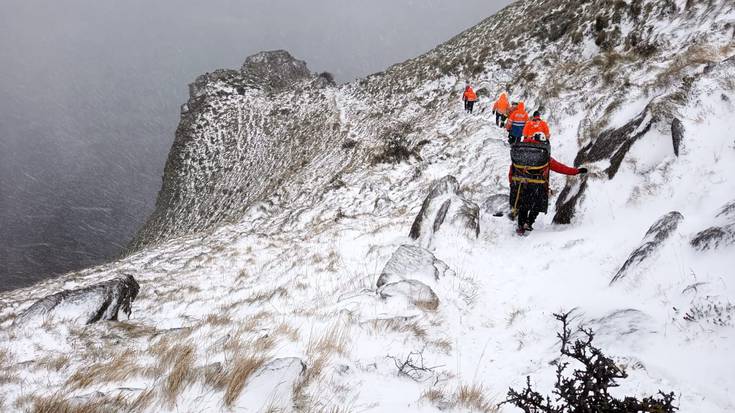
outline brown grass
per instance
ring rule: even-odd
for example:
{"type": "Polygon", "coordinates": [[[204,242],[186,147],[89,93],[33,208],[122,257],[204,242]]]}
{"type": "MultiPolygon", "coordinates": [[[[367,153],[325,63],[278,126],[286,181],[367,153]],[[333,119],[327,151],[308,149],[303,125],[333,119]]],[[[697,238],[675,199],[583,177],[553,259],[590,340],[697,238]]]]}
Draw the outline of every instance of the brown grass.
{"type": "Polygon", "coordinates": [[[118,331],[124,333],[127,337],[135,339],[137,338],[148,337],[155,335],[158,331],[155,327],[129,321],[125,322],[110,323],[110,328],[114,331],[118,331]]]}
{"type": "Polygon", "coordinates": [[[68,366],[70,359],[69,355],[60,355],[55,357],[47,356],[37,361],[36,365],[45,369],[58,372],[68,366]]]}
{"type": "Polygon", "coordinates": [[[127,350],[115,356],[108,362],[96,363],[90,366],[84,367],[78,370],[71,375],[65,384],[73,389],[82,389],[90,386],[94,384],[123,381],[132,376],[143,372],[143,369],[135,362],[136,354],[131,350],[127,350]]]}
{"type": "Polygon", "coordinates": [[[431,388],[424,391],[421,395],[420,399],[429,401],[431,404],[436,405],[445,404],[449,403],[448,397],[443,389],[435,388],[431,388]]]}
{"type": "Polygon", "coordinates": [[[256,371],[265,364],[266,359],[263,355],[244,354],[240,354],[233,360],[231,369],[226,378],[226,385],[224,397],[224,402],[227,407],[231,407],[240,395],[248,378],[256,371]]]}
{"type": "Polygon", "coordinates": [[[221,326],[228,325],[232,324],[232,319],[226,314],[213,313],[210,314],[202,320],[201,324],[213,326],[221,326]]]}
{"type": "Polygon", "coordinates": [[[412,335],[416,338],[422,340],[428,336],[427,330],[415,321],[409,321],[398,318],[390,318],[388,319],[377,319],[368,321],[362,324],[368,326],[369,330],[376,335],[382,335],[388,332],[394,332],[407,333],[412,335]]]}
{"type": "Polygon", "coordinates": [[[496,406],[489,402],[484,395],[485,391],[483,387],[479,385],[471,385],[461,384],[455,394],[455,405],[469,409],[486,413],[494,413],[498,411],[496,406]]]}
{"type": "Polygon", "coordinates": [[[173,406],[179,394],[193,379],[193,366],[196,360],[196,353],[193,345],[179,345],[171,348],[171,349],[164,359],[159,360],[159,363],[169,362],[171,366],[170,371],[163,385],[163,395],[169,405],[173,406]]]}
{"type": "Polygon", "coordinates": [[[126,398],[122,396],[112,397],[97,397],[87,401],[75,402],[71,402],[58,394],[50,397],[38,397],[32,396],[32,407],[31,412],[36,413],[104,413],[112,411],[125,411],[129,409],[129,404],[126,398]]]}
{"type": "Polygon", "coordinates": [[[299,330],[295,328],[286,322],[284,321],[279,324],[273,331],[273,334],[276,335],[284,336],[290,339],[291,341],[296,342],[298,341],[300,336],[299,334],[299,330]]]}

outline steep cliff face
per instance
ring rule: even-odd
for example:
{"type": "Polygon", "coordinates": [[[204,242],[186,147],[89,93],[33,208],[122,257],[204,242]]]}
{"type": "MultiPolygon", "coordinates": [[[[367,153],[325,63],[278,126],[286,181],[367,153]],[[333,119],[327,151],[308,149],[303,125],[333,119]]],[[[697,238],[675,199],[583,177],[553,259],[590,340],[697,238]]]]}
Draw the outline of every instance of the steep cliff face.
{"type": "Polygon", "coordinates": [[[519,2],[424,55],[353,83],[335,87],[328,75],[315,75],[283,51],[249,57],[241,70],[222,70],[200,77],[193,84],[168,162],[157,210],[132,247],[138,251],[117,262],[50,280],[29,289],[0,294],[0,408],[69,410],[95,407],[118,411],[234,410],[333,411],[490,411],[509,387],[522,388],[530,374],[535,387],[548,395],[559,359],[554,312],[574,309],[574,323],[596,330],[595,342],[629,372],[615,395],[651,396],[659,389],[675,392],[682,411],[733,412],[735,296],[732,284],[735,102],[734,5],[731,1],[537,1],[519,2]],[[529,237],[517,237],[507,218],[509,148],[505,132],[493,123],[489,98],[505,87],[550,119],[552,155],[561,162],[583,163],[591,168],[587,178],[552,176],[550,185],[557,203],[529,237]],[[133,276],[139,285],[130,320],[79,326],[73,304],[48,313],[39,330],[17,318],[39,298],[64,290],[78,290],[123,274],[133,276]],[[466,79],[475,85],[481,97],[474,115],[463,113],[460,95],[466,79]]]}

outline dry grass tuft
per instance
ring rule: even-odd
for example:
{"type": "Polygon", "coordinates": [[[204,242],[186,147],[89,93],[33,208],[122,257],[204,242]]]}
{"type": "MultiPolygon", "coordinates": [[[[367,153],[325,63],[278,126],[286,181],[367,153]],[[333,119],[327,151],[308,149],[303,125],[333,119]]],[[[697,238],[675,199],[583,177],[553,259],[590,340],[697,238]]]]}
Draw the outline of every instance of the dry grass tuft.
{"type": "Polygon", "coordinates": [[[422,340],[428,336],[427,330],[416,321],[408,321],[408,319],[401,318],[397,318],[381,319],[377,319],[368,321],[362,324],[368,326],[370,332],[376,335],[382,335],[389,332],[397,332],[410,334],[416,338],[422,340]]]}
{"type": "Polygon", "coordinates": [[[114,331],[118,331],[124,333],[127,337],[135,339],[145,337],[149,337],[155,335],[158,331],[155,327],[137,323],[135,322],[129,322],[121,321],[123,322],[111,323],[110,328],[114,331]]]}
{"type": "Polygon", "coordinates": [[[247,380],[251,375],[265,364],[266,359],[263,355],[241,354],[236,357],[232,363],[232,367],[226,379],[226,385],[224,397],[224,402],[227,407],[231,407],[241,393],[247,380]]]}
{"type": "Polygon", "coordinates": [[[334,353],[346,355],[346,347],[349,340],[349,327],[343,323],[338,322],[329,327],[324,334],[316,338],[312,336],[308,342],[306,352],[308,355],[319,354],[334,354],[334,353]]]}
{"type": "Polygon", "coordinates": [[[204,325],[217,326],[221,326],[228,325],[232,324],[232,319],[227,315],[220,314],[216,313],[211,313],[200,323],[204,325]]]}
{"type": "Polygon", "coordinates": [[[70,361],[70,357],[67,355],[60,355],[55,357],[47,356],[37,361],[36,365],[51,371],[55,371],[57,372],[67,367],[70,361]]]}
{"type": "Polygon", "coordinates": [[[159,360],[159,365],[170,360],[171,368],[163,386],[163,394],[169,405],[173,406],[179,394],[194,378],[193,371],[193,366],[196,360],[196,353],[193,345],[180,345],[172,347],[166,357],[159,360]]]}
{"type": "Polygon", "coordinates": [[[131,350],[127,350],[117,355],[107,362],[97,363],[80,369],[73,373],[65,384],[73,389],[82,389],[90,386],[96,384],[122,381],[136,374],[143,372],[143,369],[135,363],[136,356],[135,352],[131,350]]]}
{"type": "Polygon", "coordinates": [[[95,397],[85,401],[71,401],[59,395],[47,397],[41,397],[31,396],[32,404],[31,412],[36,413],[104,413],[115,411],[126,411],[130,410],[129,403],[126,398],[122,396],[110,397],[105,396],[99,397],[95,397]]]}
{"type": "Polygon", "coordinates": [[[455,405],[469,409],[486,413],[494,413],[498,411],[496,406],[486,400],[484,395],[485,391],[481,385],[471,385],[461,384],[455,394],[455,405]]]}
{"type": "Polygon", "coordinates": [[[429,389],[424,391],[421,395],[420,399],[428,401],[434,405],[449,404],[448,397],[443,389],[433,388],[429,389]]]}
{"type": "Polygon", "coordinates": [[[274,329],[273,334],[276,335],[284,336],[290,339],[291,341],[296,342],[298,341],[300,336],[299,334],[299,330],[295,328],[286,322],[282,322],[274,329]]]}

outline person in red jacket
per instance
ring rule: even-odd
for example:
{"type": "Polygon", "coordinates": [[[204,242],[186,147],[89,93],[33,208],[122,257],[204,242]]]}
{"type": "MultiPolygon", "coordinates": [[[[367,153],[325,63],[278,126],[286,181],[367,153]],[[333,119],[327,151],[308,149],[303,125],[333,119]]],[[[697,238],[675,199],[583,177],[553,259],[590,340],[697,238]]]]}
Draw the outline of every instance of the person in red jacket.
{"type": "MultiPolygon", "coordinates": [[[[540,212],[546,213],[548,208],[549,176],[550,171],[568,175],[587,174],[587,168],[576,168],[565,165],[550,157],[545,165],[538,167],[524,167],[511,163],[508,176],[511,190],[510,202],[514,212],[517,216],[518,224],[516,232],[520,235],[533,230],[533,225],[540,212]]],[[[536,135],[523,139],[523,142],[544,145],[548,145],[548,141],[536,140],[536,135]]]]}
{"type": "Polygon", "coordinates": [[[478,98],[471,86],[467,82],[463,97],[465,111],[472,114],[474,105],[478,98]]]}
{"type": "Polygon", "coordinates": [[[536,134],[541,133],[543,137],[548,141],[551,137],[548,125],[545,121],[541,120],[540,113],[538,110],[533,113],[532,119],[525,124],[522,134],[525,140],[535,136],[536,134]]]}

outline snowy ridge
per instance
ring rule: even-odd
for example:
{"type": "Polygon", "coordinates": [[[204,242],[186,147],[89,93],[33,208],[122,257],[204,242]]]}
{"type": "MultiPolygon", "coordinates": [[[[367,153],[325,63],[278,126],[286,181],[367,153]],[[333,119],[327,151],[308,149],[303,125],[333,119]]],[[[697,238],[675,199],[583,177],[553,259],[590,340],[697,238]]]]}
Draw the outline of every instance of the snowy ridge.
{"type": "Polygon", "coordinates": [[[552,387],[558,349],[552,312],[574,309],[575,322],[597,330],[597,344],[629,370],[616,395],[653,395],[658,389],[675,391],[682,412],[726,412],[734,410],[733,267],[735,246],[725,230],[733,224],[735,141],[735,60],[732,56],[734,6],[728,2],[615,2],[528,1],[516,4],[425,55],[358,82],[334,88],[310,73],[274,92],[236,71],[215,73],[202,79],[204,100],[187,107],[166,172],[160,207],[141,237],[149,246],[119,261],[0,296],[0,410],[31,410],[46,406],[105,406],[110,410],[157,411],[490,411],[510,387],[521,387],[528,374],[543,392],[552,387]],[[480,208],[478,237],[442,226],[422,251],[408,233],[430,189],[439,178],[455,176],[461,197],[480,206],[493,195],[507,193],[508,149],[503,131],[494,126],[488,111],[472,116],[460,113],[459,92],[466,78],[494,93],[512,80],[514,93],[550,114],[554,157],[562,162],[585,161],[592,171],[587,178],[552,176],[551,185],[564,207],[571,225],[552,224],[553,214],[542,216],[529,238],[515,237],[512,222],[480,208]],[[17,314],[44,295],[120,276],[132,273],[141,287],[130,320],[83,326],[56,315],[33,325],[11,325],[17,314]],[[405,293],[381,294],[379,276],[398,283],[401,275],[429,286],[439,301],[436,307],[405,293]],[[663,216],[678,217],[665,236],[619,280],[609,284],[663,216]],[[372,162],[387,137],[399,131],[416,156],[396,164],[372,162]],[[268,116],[273,98],[293,102],[290,116],[268,116]],[[409,359],[431,369],[401,375],[395,361],[409,359]],[[522,22],[535,29],[507,40],[504,33],[522,22]],[[683,132],[677,157],[672,140],[674,118],[683,132]],[[721,228],[706,245],[696,239],[711,228],[721,228]],[[239,119],[252,119],[241,135],[236,134],[239,119]]]}

